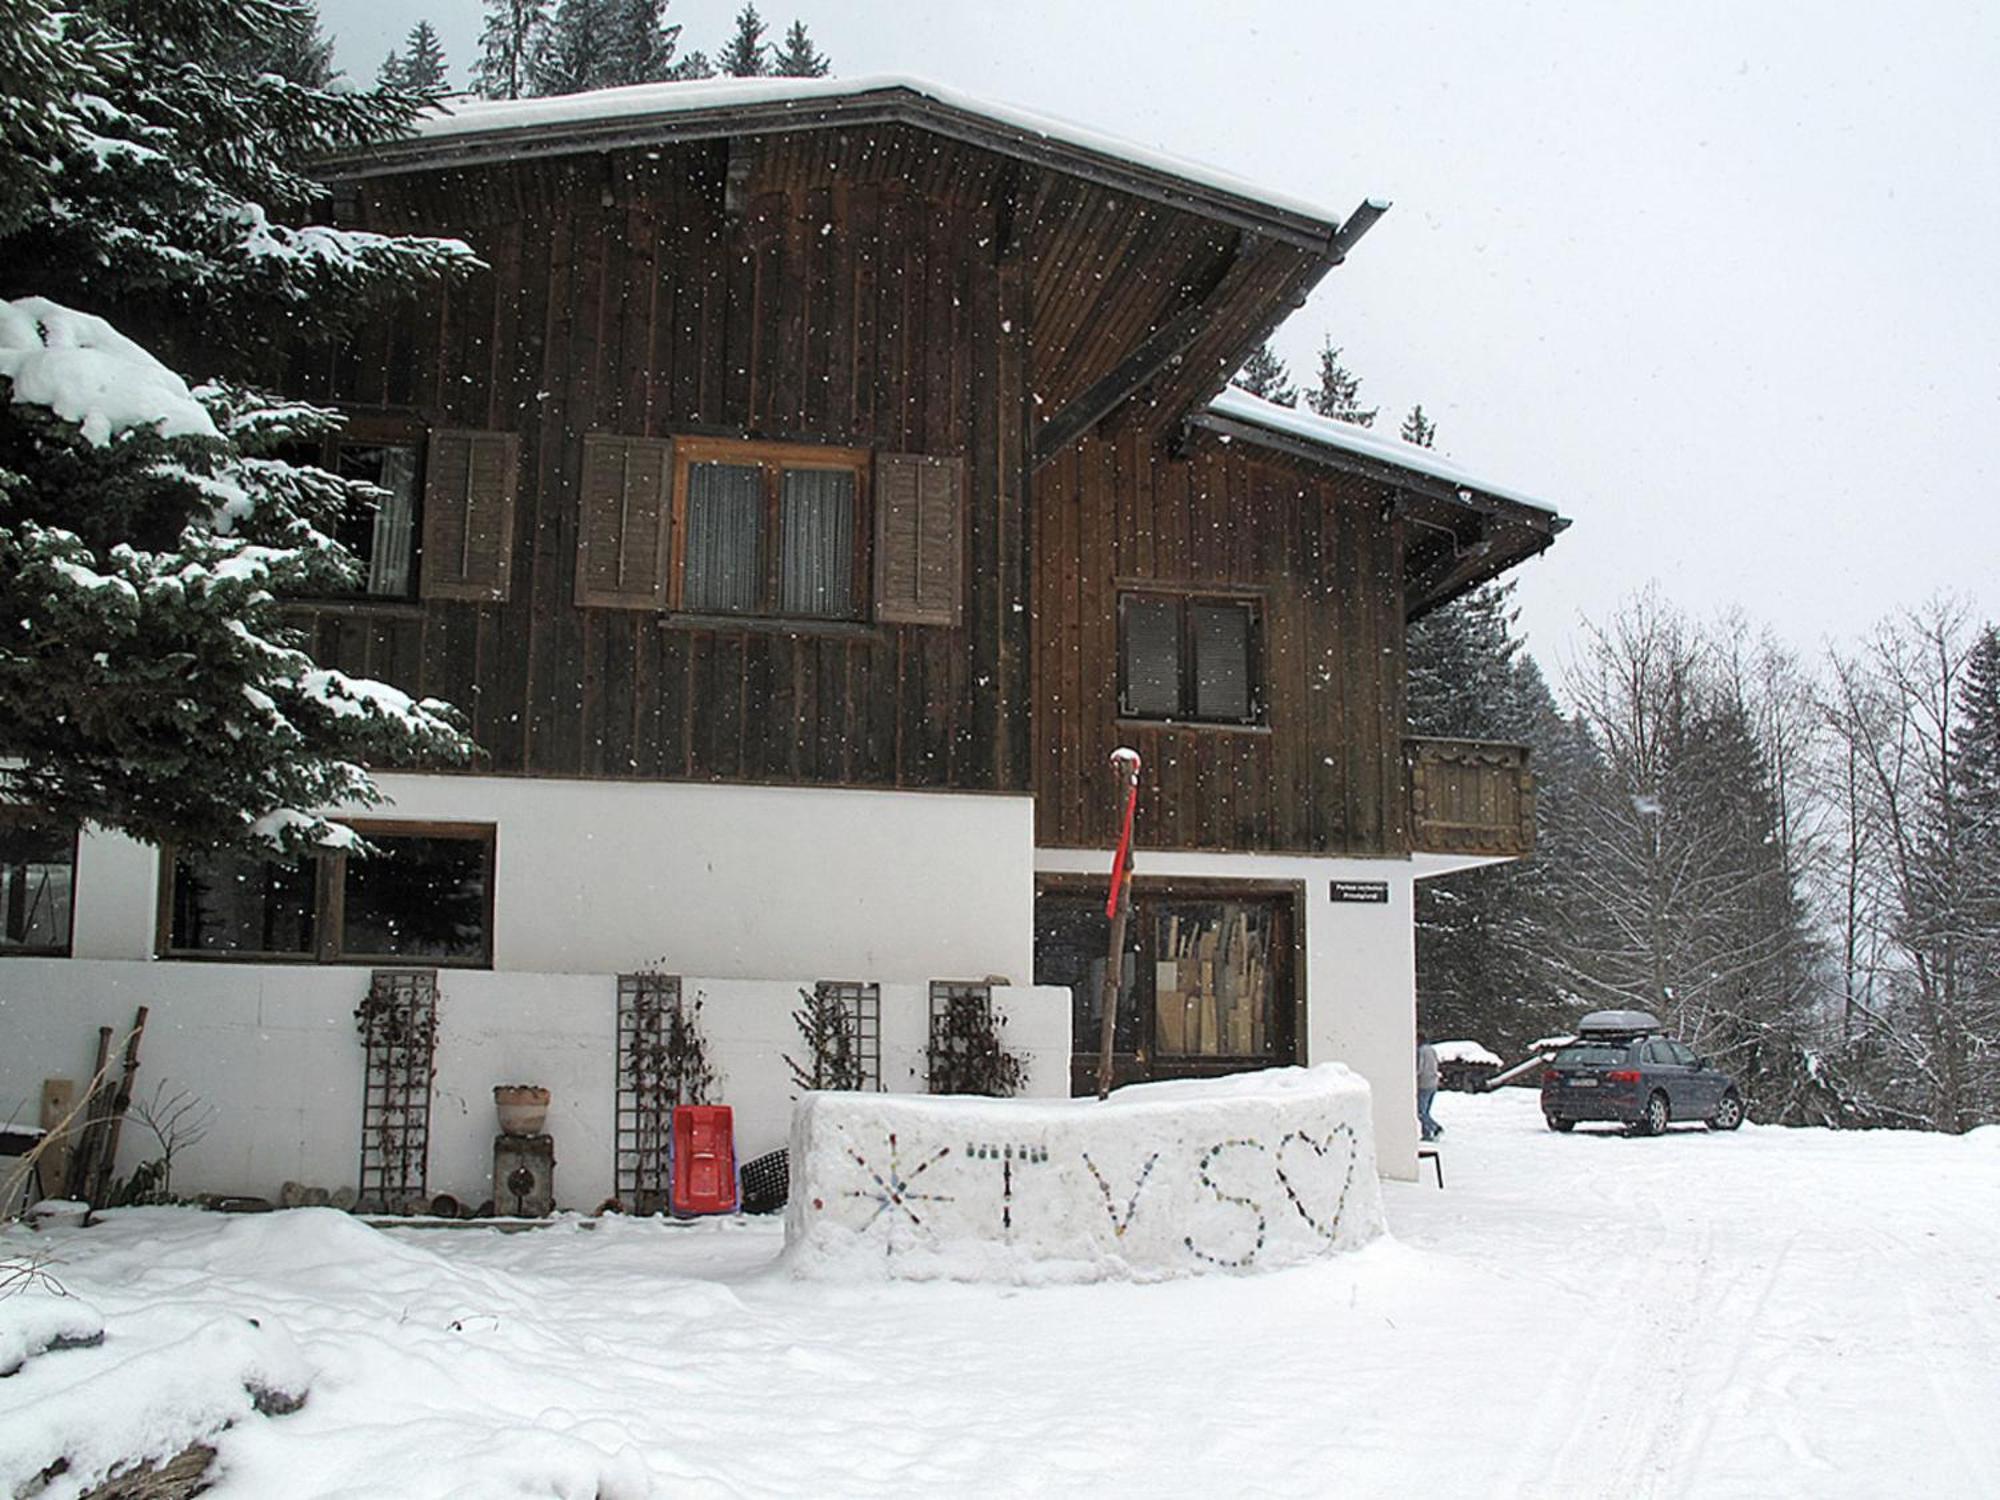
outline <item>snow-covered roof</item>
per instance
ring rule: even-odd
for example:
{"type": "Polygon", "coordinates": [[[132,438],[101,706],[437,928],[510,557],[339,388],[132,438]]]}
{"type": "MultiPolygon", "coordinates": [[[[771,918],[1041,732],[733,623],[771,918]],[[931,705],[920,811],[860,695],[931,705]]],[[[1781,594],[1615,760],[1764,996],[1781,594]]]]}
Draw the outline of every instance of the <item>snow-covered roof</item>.
{"type": "Polygon", "coordinates": [[[1488,1065],[1498,1067],[1502,1060],[1488,1048],[1474,1040],[1449,1040],[1436,1043],[1434,1049],[1440,1062],[1488,1065]]]}
{"type": "Polygon", "coordinates": [[[1393,466],[1442,481],[1459,489],[1521,505],[1545,514],[1558,530],[1565,524],[1549,504],[1522,491],[1478,476],[1431,450],[1359,426],[1270,402],[1232,385],[1209,402],[1208,411],[1220,417],[1381,464],[1393,466]]]}
{"type": "Polygon", "coordinates": [[[1209,165],[1127,141],[1065,119],[968,95],[923,79],[891,73],[842,78],[735,78],[628,86],[561,96],[508,101],[454,100],[417,124],[414,140],[362,154],[384,162],[461,154],[477,142],[501,148],[497,154],[524,154],[528,140],[556,136],[581,139],[638,132],[651,124],[670,134],[714,115],[730,120],[730,133],[809,127],[868,118],[901,119],[973,140],[981,144],[1053,161],[1079,155],[1182,188],[1191,198],[1218,197],[1306,223],[1330,241],[1343,217],[1318,203],[1271,190],[1209,165]]]}

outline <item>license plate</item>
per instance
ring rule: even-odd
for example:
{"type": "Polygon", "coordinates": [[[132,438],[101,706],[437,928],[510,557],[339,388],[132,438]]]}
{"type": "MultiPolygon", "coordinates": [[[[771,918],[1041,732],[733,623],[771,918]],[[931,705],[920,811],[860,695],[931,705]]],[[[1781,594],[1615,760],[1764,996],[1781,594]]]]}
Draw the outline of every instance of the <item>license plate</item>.
{"type": "Polygon", "coordinates": [[[1598,1086],[1598,1079],[1591,1077],[1570,1078],[1569,1083],[1571,1087],[1584,1088],[1593,1088],[1598,1086]]]}

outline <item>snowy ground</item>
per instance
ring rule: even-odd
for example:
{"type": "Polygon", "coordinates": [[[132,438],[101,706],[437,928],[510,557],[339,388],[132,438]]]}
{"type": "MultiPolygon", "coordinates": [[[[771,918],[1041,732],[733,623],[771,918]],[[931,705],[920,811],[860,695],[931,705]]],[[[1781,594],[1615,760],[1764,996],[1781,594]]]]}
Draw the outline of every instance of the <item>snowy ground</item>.
{"type": "MultiPolygon", "coordinates": [[[[44,1353],[0,1385],[0,1495],[36,1447],[69,1423],[160,1432],[239,1369],[311,1382],[305,1408],[282,1418],[244,1413],[221,1439],[222,1497],[1069,1494],[1866,1496],[1991,1490],[2000,1453],[2000,1129],[1968,1136],[1677,1130],[1661,1141],[1542,1131],[1532,1092],[1442,1097],[1447,1186],[1386,1184],[1393,1240],[1308,1268],[1257,1276],[1039,1290],[924,1284],[829,1287],[784,1276],[776,1223],[373,1232],[326,1209],[245,1219],[143,1210],[84,1231],[10,1232],[0,1249],[48,1243],[63,1281],[107,1326],[102,1348],[44,1353]]],[[[0,1356],[7,1341],[49,1306],[19,1297],[0,1304],[0,1356]]]]}

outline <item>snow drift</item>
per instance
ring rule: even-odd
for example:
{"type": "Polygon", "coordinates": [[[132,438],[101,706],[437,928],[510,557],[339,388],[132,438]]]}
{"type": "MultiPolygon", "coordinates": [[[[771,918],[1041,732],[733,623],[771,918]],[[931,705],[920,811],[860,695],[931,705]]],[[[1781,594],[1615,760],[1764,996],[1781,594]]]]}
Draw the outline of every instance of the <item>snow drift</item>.
{"type": "Polygon", "coordinates": [[[786,1236],[789,1264],[800,1275],[1041,1283],[1170,1277],[1283,1267],[1367,1243],[1384,1229],[1367,1083],[1342,1065],[1129,1087],[1105,1101],[1036,1101],[817,1092],[800,1100],[794,1111],[786,1236]]]}

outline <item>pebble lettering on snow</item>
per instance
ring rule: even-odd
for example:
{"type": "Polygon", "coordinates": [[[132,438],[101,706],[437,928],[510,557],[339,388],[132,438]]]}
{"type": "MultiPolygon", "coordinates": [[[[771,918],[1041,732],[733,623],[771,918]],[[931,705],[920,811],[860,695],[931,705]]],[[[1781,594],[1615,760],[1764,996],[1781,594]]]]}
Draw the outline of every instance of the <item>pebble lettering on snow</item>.
{"type": "Polygon", "coordinates": [[[1366,1087],[1343,1068],[1330,1067],[1190,1085],[1156,1085],[1105,1106],[868,1095],[821,1095],[802,1098],[793,1128],[794,1191],[786,1229],[794,1265],[804,1274],[830,1274],[837,1262],[871,1263],[891,1276],[1010,1280],[1081,1280],[1262,1270],[1356,1247],[1381,1231],[1366,1087]]]}

